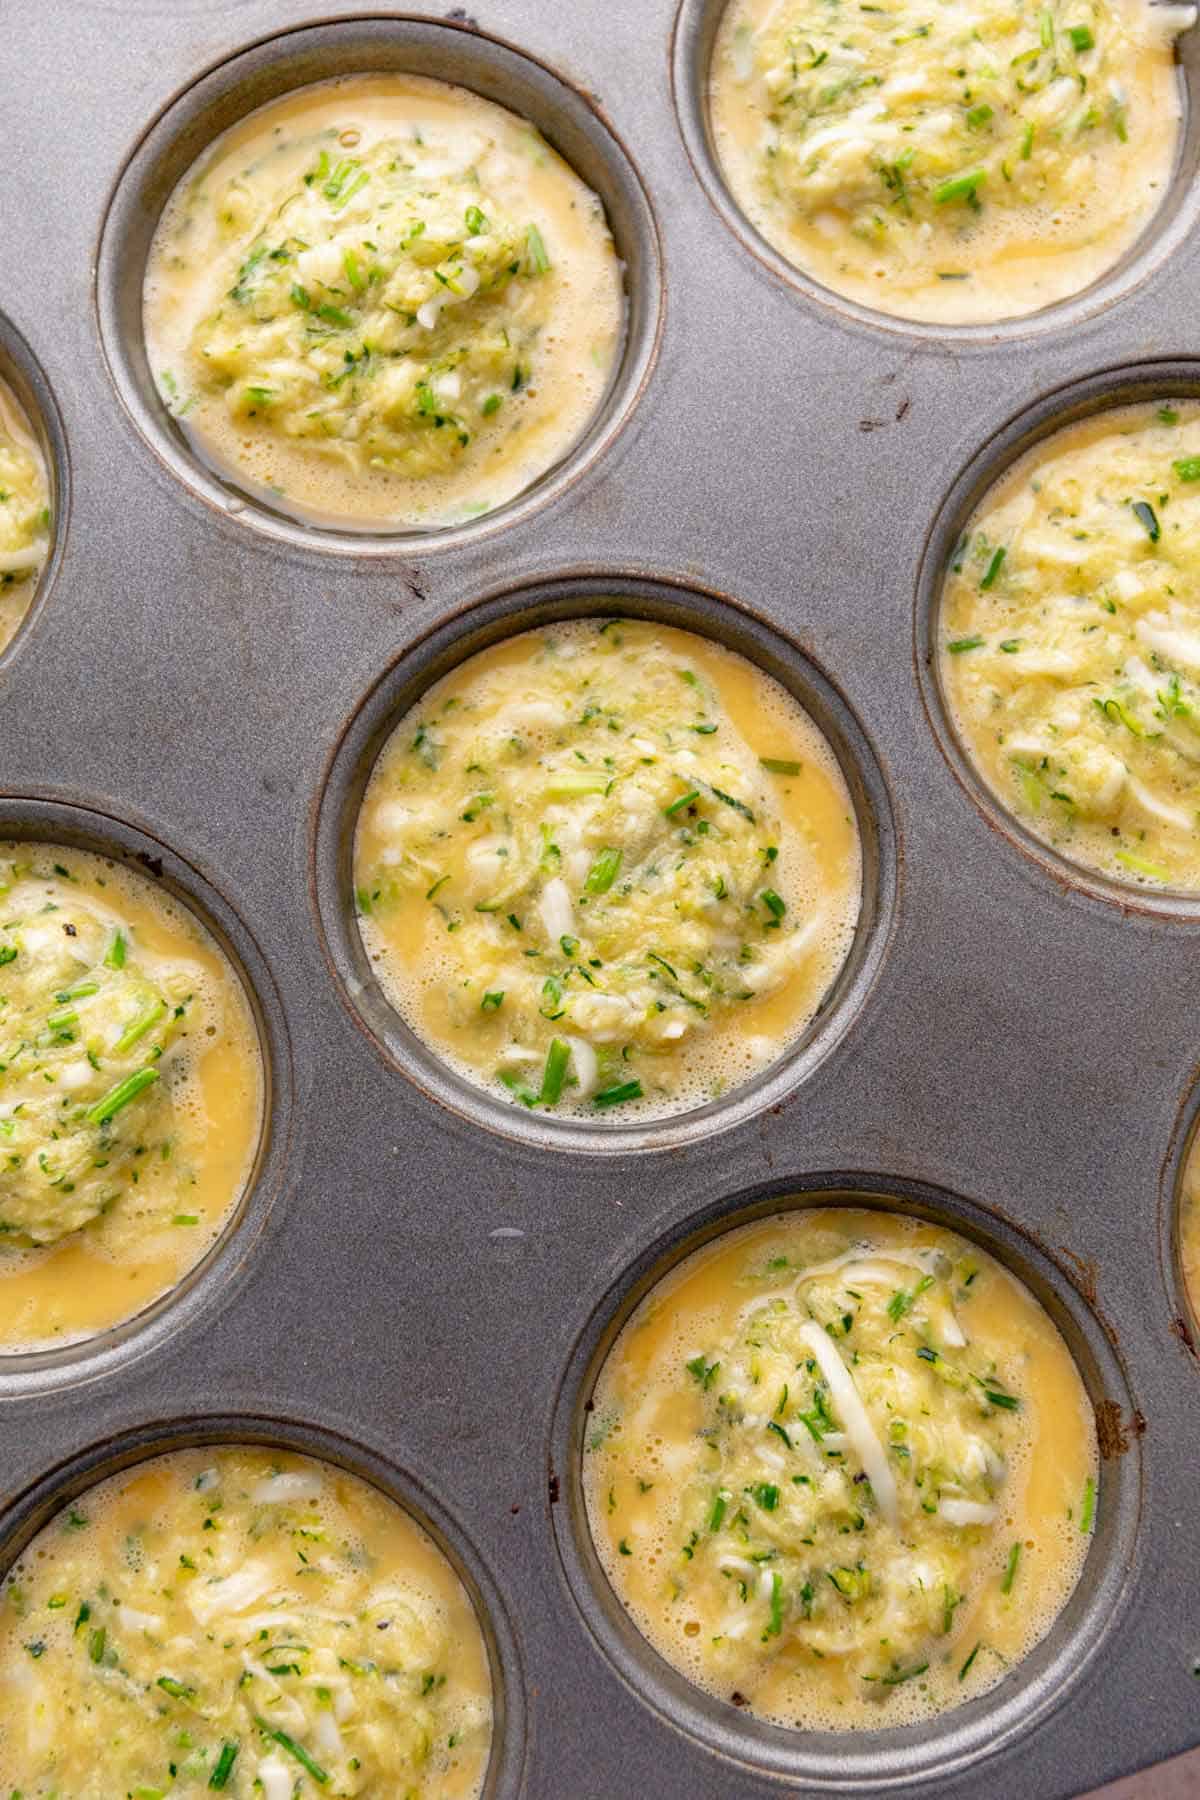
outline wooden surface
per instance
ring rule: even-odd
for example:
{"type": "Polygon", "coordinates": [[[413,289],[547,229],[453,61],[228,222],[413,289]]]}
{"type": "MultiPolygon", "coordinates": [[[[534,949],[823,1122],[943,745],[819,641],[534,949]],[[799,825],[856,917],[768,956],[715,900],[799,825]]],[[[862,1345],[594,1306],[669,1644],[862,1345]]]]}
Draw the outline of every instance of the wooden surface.
{"type": "Polygon", "coordinates": [[[1110,1785],[1087,1796],[1085,1800],[1200,1800],[1200,1751],[1196,1751],[1150,1770],[1110,1785]]]}

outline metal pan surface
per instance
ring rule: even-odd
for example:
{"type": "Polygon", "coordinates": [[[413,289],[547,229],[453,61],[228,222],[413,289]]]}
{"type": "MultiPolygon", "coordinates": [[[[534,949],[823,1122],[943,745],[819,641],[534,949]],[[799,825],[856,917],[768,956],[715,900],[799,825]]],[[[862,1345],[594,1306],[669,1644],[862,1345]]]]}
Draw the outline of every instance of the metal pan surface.
{"type": "Polygon", "coordinates": [[[243,1436],[314,1448],[397,1493],[450,1551],[486,1618],[501,1710],[488,1792],[544,1800],[608,1800],[624,1794],[748,1800],[785,1792],[1062,1800],[1196,1745],[1200,1535],[1192,1471],[1200,1427],[1200,1376],[1175,1258],[1175,1190],[1197,1109],[1199,907],[1145,905],[1059,864],[1008,826],[964,767],[927,662],[936,559],[976,488],[1051,418],[1122,392],[1199,392],[1200,30],[1182,41],[1190,116],[1176,185],[1150,236],[1097,291],[1013,326],[937,332],[874,318],[785,273],[732,215],[706,148],[699,82],[719,7],[704,0],[474,0],[471,11],[364,12],[335,0],[309,11],[286,0],[44,0],[19,52],[0,62],[7,200],[0,210],[0,367],[35,411],[57,482],[57,542],[30,618],[0,662],[0,802],[4,836],[63,828],[125,856],[154,856],[230,945],[255,996],[271,1084],[270,1131],[241,1214],[182,1295],[133,1328],[63,1359],[0,1358],[0,1568],[53,1506],[108,1469],[174,1444],[243,1436]],[[1067,1335],[1103,1421],[1099,1530],[1076,1598],[1012,1682],[920,1733],[786,1741],[673,1681],[617,1616],[586,1540],[576,1462],[595,1360],[640,1284],[717,1224],[793,1198],[891,1202],[952,1223],[1022,1273],[1067,1335]],[[690,622],[756,656],[814,708],[843,760],[865,837],[868,892],[858,944],[826,1015],[780,1070],[712,1115],[595,1143],[508,1122],[438,1072],[365,991],[344,917],[346,818],[372,744],[407,694],[505,624],[578,611],[588,601],[690,622]],[[223,122],[298,78],[373,65],[445,72],[527,113],[604,196],[626,267],[630,325],[620,370],[588,439],[535,489],[487,520],[440,535],[384,540],[311,532],[239,499],[196,464],[155,398],[136,339],[140,259],[171,180],[223,122]]]}

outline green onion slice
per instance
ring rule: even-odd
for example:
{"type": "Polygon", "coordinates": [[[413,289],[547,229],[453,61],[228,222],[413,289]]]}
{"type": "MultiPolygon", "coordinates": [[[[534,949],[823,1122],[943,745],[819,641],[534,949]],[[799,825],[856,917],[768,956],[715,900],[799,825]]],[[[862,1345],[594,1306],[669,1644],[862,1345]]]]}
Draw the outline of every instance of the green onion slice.
{"type": "Polygon", "coordinates": [[[593,1104],[599,1109],[607,1109],[642,1097],[643,1091],[640,1080],[635,1077],[627,1081],[603,1090],[594,1096],[593,1104]]]}
{"type": "Polygon", "coordinates": [[[225,1741],[208,1783],[209,1790],[220,1790],[226,1787],[238,1755],[240,1746],[236,1741],[225,1741]]]}
{"type": "Polygon", "coordinates": [[[592,865],[585,882],[586,891],[590,894],[597,895],[605,893],[611,888],[619,873],[624,853],[620,848],[606,847],[600,853],[592,865]]]}
{"type": "Polygon", "coordinates": [[[561,1098],[569,1061],[569,1048],[563,1040],[556,1038],[551,1041],[545,1063],[539,1097],[542,1104],[553,1105],[561,1098]]]}
{"type": "Polygon", "coordinates": [[[88,1110],[86,1116],[89,1122],[95,1125],[102,1125],[108,1122],[147,1088],[159,1079],[158,1069],[144,1068],[130,1075],[112,1089],[88,1110]]]}

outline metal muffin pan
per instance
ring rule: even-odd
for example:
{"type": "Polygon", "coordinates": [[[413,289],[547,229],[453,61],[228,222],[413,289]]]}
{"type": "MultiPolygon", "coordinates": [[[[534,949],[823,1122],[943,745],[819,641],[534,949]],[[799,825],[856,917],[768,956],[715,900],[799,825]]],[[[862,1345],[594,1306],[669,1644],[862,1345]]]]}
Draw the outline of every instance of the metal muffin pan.
{"type": "Polygon", "coordinates": [[[887,790],[859,726],[840,695],[796,649],[765,624],[716,594],[606,570],[600,591],[594,574],[560,574],[477,602],[401,652],[351,719],[330,760],[315,823],[312,879],[330,967],[352,1012],[388,1056],[432,1097],[512,1136],[546,1147],[609,1153],[685,1146],[779,1101],[817,1064],[866,998],[883,958],[895,900],[895,839],[887,790]],[[862,847],[863,873],[861,906],[854,946],[816,1017],[779,1061],[721,1099],[682,1114],[623,1127],[539,1115],[488,1095],[447,1067],[399,1017],[382,992],[358,932],[354,901],[353,838],[363,793],[378,754],[394,726],[428,688],[464,658],[546,620],[606,616],[646,617],[707,634],[755,662],[794,693],[835,749],[855,810],[862,847]]]}
{"type": "Polygon", "coordinates": [[[586,1623],[619,1671],[668,1720],[677,1721],[718,1751],[753,1756],[762,1766],[797,1782],[830,1787],[924,1782],[940,1770],[1028,1733],[1034,1722],[1060,1703],[1119,1629],[1138,1534],[1142,1496],[1141,1457],[1135,1449],[1102,1465],[1097,1528],[1087,1571],[1051,1632],[996,1690],[928,1724],[865,1734],[799,1733],[747,1717],[697,1689],[659,1657],[633,1625],[608,1583],[588,1534],[579,1448],[587,1434],[591,1392],[613,1340],[640,1300],[683,1257],[736,1224],[812,1205],[895,1208],[948,1225],[984,1248],[1018,1274],[1045,1307],[1073,1352],[1104,1431],[1133,1407],[1121,1364],[1093,1311],[1028,1240],[966,1200],[919,1184],[832,1173],[768,1182],[731,1204],[724,1200],[691,1221],[685,1238],[673,1233],[647,1251],[598,1306],[576,1346],[554,1426],[554,1456],[567,1481],[554,1519],[565,1572],[586,1623]]]}
{"type": "Polygon", "coordinates": [[[53,585],[61,555],[70,508],[70,478],[65,436],[58,407],[44,373],[26,340],[0,312],[0,377],[26,413],[44,459],[48,486],[48,504],[55,522],[48,559],[39,575],[34,595],[20,624],[0,654],[0,665],[12,653],[22,633],[30,626],[53,585]]]}
{"type": "Polygon", "coordinates": [[[180,1282],[129,1319],[83,1340],[44,1350],[0,1356],[0,1396],[37,1393],[53,1385],[73,1384],[112,1369],[124,1370],[133,1358],[172,1334],[182,1316],[217,1306],[240,1279],[252,1247],[263,1234],[286,1160],[292,1124],[292,1068],[287,1026],[271,971],[243,922],[203,874],[145,828],[58,800],[0,792],[0,845],[12,841],[61,846],[105,858],[154,883],[206,928],[236,972],[250,1005],[262,1068],[262,1118],[252,1169],[243,1194],[213,1245],[180,1282]]]}
{"type": "MultiPolygon", "coordinates": [[[[97,305],[109,366],[132,417],[165,462],[203,497],[278,537],[364,552],[372,547],[370,535],[306,527],[261,501],[249,501],[197,456],[159,395],[143,344],[141,320],[143,281],[153,233],[164,205],[180,179],[221,133],[252,110],[307,84],[332,77],[399,70],[466,85],[533,121],[602,198],[625,273],[627,330],[607,393],[579,444],[529,489],[485,520],[436,533],[436,541],[456,542],[464,534],[526,515],[564,486],[612,441],[644,387],[655,359],[661,315],[661,254],[652,210],[633,164],[581,92],[511,46],[421,18],[363,19],[335,34],[319,27],[293,30],[246,48],[182,90],[154,121],[123,170],[105,220],[97,268],[97,305]]],[[[398,536],[433,542],[430,532],[379,534],[373,547],[394,552],[398,536]]]]}
{"type": "MultiPolygon", "coordinates": [[[[267,1437],[342,1459],[409,1502],[450,1548],[489,1617],[504,1709],[490,1780],[495,1794],[590,1800],[626,1795],[748,1800],[788,1791],[1060,1800],[1200,1742],[1193,1665],[1200,1647],[1200,1534],[1191,1475],[1200,1399],[1174,1257],[1174,1194],[1183,1142],[1195,1119],[1197,909],[1118,904],[1068,867],[1027,853],[957,777],[921,658],[930,564],[966,472],[1001,460],[1050,396],[1170,363],[1175,383],[1200,373],[1195,311],[1200,245],[1186,193],[1200,115],[1193,104],[1176,203],[1119,280],[1038,320],[956,335],[872,319],[780,274],[716,213],[687,153],[696,123],[671,64],[699,13],[672,0],[476,0],[476,16],[353,19],[335,0],[312,22],[285,0],[174,6],[167,0],[45,0],[36,30],[0,73],[12,194],[0,217],[0,342],[37,406],[59,481],[57,548],[38,605],[0,667],[3,832],[75,826],[126,852],[147,849],[227,938],[255,992],[272,1065],[272,1159],[223,1245],[154,1319],[49,1368],[0,1359],[0,1563],[10,1560],[49,1507],[122,1460],[201,1437],[267,1437]],[[978,1237],[1031,1282],[1062,1324],[1100,1410],[1105,1455],[1097,1532],[1079,1592],[1040,1651],[991,1696],[912,1735],[787,1741],[680,1685],[623,1625],[588,1559],[574,1457],[595,1355],[640,1281],[713,1223],[793,1194],[893,1198],[978,1237]],[[413,680],[498,626],[580,603],[588,587],[773,655],[825,718],[860,787],[876,906],[842,995],[771,1091],[601,1155],[566,1133],[522,1129],[440,1077],[362,1000],[346,1005],[354,939],[337,913],[348,803],[374,733],[413,680]],[[136,354],[137,263],[170,179],[173,119],[199,131],[195,94],[263,96],[303,25],[315,74],[354,66],[347,45],[450,74],[527,110],[629,219],[624,243],[638,347],[591,442],[524,500],[467,530],[405,541],[322,537],[236,501],[171,440],[136,354]],[[238,89],[229,62],[247,54],[259,85],[238,89]]],[[[1188,88],[1200,100],[1200,32],[1185,45],[1188,88]]]]}
{"type": "Polygon", "coordinates": [[[369,1482],[405,1508],[445,1554],[468,1593],[481,1624],[491,1680],[493,1707],[493,1744],[481,1800],[519,1790],[525,1753],[525,1702],[519,1651],[502,1600],[487,1570],[463,1540],[451,1516],[409,1475],[399,1473],[390,1460],[361,1443],[350,1443],[333,1432],[283,1420],[239,1415],[204,1415],[168,1427],[152,1426],[127,1432],[49,1471],[42,1481],[28,1490],[8,1515],[6,1555],[19,1554],[64,1504],[86,1493],[98,1483],[156,1455],[205,1446],[235,1443],[260,1445],[314,1455],[369,1482]]]}
{"type": "Polygon", "coordinates": [[[1115,407],[1149,403],[1162,398],[1200,397],[1200,360],[1150,361],[1098,372],[1039,398],[1029,410],[1007,423],[980,451],[953,486],[928,538],[920,574],[915,622],[915,660],[929,719],[954,772],[993,826],[1060,879],[1074,883],[1119,906],[1175,917],[1200,918],[1200,895],[1124,884],[1073,861],[1028,830],[1000,801],[975,766],[957,728],[943,687],[937,652],[940,590],[954,548],[988,490],[1020,457],[1061,428],[1115,407]]]}
{"type": "MultiPolygon", "coordinates": [[[[679,121],[696,174],[725,223],[774,274],[808,296],[838,309],[845,317],[878,324],[932,344],[946,341],[963,345],[995,341],[1000,336],[1066,329],[1108,306],[1138,284],[1186,239],[1200,219],[1200,111],[1193,108],[1188,116],[1172,178],[1158,211],[1116,265],[1084,292],[1010,324],[949,326],[938,323],[906,323],[837,294],[797,269],[745,218],[725,181],[706,112],[707,76],[726,0],[680,0],[672,44],[672,76],[679,121]]],[[[1189,97],[1194,97],[1200,64],[1200,51],[1194,43],[1181,54],[1180,84],[1189,97]]]]}

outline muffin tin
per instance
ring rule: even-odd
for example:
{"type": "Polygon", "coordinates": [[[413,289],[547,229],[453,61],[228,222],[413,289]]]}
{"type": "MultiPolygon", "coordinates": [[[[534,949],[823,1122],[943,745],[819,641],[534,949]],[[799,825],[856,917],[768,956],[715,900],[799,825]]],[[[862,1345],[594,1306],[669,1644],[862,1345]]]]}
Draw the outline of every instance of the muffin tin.
{"type": "Polygon", "coordinates": [[[1199,1523],[1191,1478],[1200,1392],[1174,1250],[1174,1188],[1196,1116],[1198,903],[1109,888],[1026,841],[983,795],[948,727],[928,653],[937,568],[957,518],[1030,433],[1111,398],[1199,391],[1200,30],[1180,41],[1192,103],[1173,195],[1130,261],[1091,294],[1014,325],[942,331],[869,316],[779,268],[730,213],[705,141],[697,76],[718,8],[704,0],[476,1],[477,13],[360,16],[332,0],[313,24],[282,0],[47,0],[20,56],[1,73],[12,196],[0,224],[0,370],[38,415],[57,480],[57,545],[29,618],[0,663],[0,835],[58,836],[160,867],[231,949],[256,997],[272,1097],[258,1174],[237,1219],[184,1289],[112,1337],[51,1355],[0,1358],[0,1566],[82,1485],[157,1449],[224,1438],[283,1442],[352,1466],[411,1506],[463,1572],[486,1620],[500,1706],[488,1794],[595,1800],[626,1793],[735,1800],[784,1791],[1063,1799],[1197,1743],[1199,1523]],[[1042,1646],[995,1691],[926,1727],[854,1737],[788,1734],[699,1695],[657,1660],[616,1607],[588,1543],[577,1469],[592,1374],[618,1323],[655,1274],[706,1233],[794,1197],[912,1207],[979,1239],[1028,1282],[1068,1337],[1097,1408],[1104,1456],[1095,1539],[1079,1590],[1042,1646]],[[821,1020],[782,1065],[703,1113],[636,1129],[566,1131],[463,1090],[389,1016],[362,965],[346,906],[350,811],[378,736],[417,686],[494,636],[547,616],[609,610],[665,617],[728,640],[792,685],[829,733],[849,778],[867,849],[866,905],[856,948],[821,1020]],[[137,341],[139,275],[160,200],[215,129],[290,82],[368,66],[403,66],[460,80],[529,114],[606,200],[627,272],[631,323],[625,357],[603,412],[578,452],[509,509],[436,537],[366,538],[312,532],[237,497],[197,463],[157,403],[137,341]]]}

